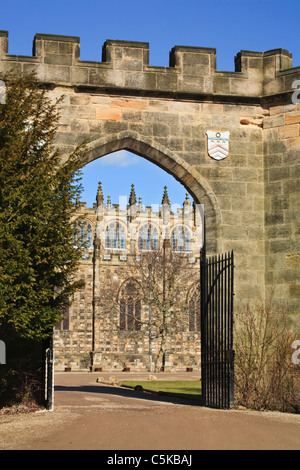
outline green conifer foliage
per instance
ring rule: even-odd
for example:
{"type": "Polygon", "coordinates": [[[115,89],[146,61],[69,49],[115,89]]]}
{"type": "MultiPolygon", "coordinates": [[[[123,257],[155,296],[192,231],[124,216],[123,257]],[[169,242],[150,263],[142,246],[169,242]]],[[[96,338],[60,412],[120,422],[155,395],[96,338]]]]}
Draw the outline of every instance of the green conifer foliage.
{"type": "Polygon", "coordinates": [[[52,333],[52,328],[60,321],[67,299],[81,283],[73,280],[81,253],[80,248],[74,246],[74,225],[73,220],[76,203],[81,191],[80,178],[77,162],[83,150],[78,148],[63,166],[61,156],[54,146],[59,119],[59,102],[54,103],[49,100],[46,90],[42,88],[34,76],[6,78],[6,97],[5,104],[0,105],[0,330],[9,330],[23,338],[42,340],[52,333]]]}

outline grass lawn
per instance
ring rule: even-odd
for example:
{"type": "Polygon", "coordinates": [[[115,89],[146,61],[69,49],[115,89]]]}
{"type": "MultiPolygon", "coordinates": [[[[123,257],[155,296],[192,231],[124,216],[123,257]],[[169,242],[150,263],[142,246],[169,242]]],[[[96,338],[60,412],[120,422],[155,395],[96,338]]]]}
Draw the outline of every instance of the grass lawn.
{"type": "Polygon", "coordinates": [[[201,380],[189,381],[164,381],[156,380],[154,381],[122,381],[120,385],[131,388],[142,387],[142,389],[146,391],[153,392],[175,396],[185,398],[200,400],[201,398],[201,380]]]}

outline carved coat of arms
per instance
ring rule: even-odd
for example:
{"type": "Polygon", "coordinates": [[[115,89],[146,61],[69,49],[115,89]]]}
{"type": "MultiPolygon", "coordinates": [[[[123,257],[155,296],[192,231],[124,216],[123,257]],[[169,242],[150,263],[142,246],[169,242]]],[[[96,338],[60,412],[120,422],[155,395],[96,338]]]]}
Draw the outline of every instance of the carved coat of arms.
{"type": "Polygon", "coordinates": [[[208,153],[210,157],[216,160],[221,160],[227,157],[229,153],[229,135],[230,135],[229,131],[224,132],[212,131],[208,131],[206,132],[208,139],[208,153]]]}

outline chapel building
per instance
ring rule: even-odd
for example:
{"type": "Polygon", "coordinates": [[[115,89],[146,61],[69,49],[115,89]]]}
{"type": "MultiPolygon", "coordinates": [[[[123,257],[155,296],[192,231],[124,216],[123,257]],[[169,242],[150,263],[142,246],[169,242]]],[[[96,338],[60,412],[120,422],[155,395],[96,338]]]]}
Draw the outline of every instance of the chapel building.
{"type": "Polygon", "coordinates": [[[171,205],[165,186],[161,205],[144,207],[141,197],[137,198],[132,184],[128,204],[112,204],[109,195],[105,204],[100,182],[95,203],[91,209],[84,203],[79,202],[76,217],[77,232],[75,243],[85,242],[77,277],[85,281],[85,287],[74,293],[64,319],[54,330],[55,367],[57,371],[69,370],[116,371],[128,370],[135,371],[180,370],[200,369],[200,269],[199,265],[202,234],[201,209],[189,200],[188,192],[182,205],[171,205]]]}

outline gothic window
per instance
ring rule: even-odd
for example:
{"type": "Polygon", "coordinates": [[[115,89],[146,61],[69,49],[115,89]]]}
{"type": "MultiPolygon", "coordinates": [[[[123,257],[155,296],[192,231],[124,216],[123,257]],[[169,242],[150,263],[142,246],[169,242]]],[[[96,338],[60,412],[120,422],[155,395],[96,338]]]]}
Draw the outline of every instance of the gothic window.
{"type": "Polygon", "coordinates": [[[87,225],[87,230],[86,234],[87,238],[87,246],[88,248],[92,248],[92,229],[90,224],[87,225]]]}
{"type": "Polygon", "coordinates": [[[107,226],[105,234],[105,248],[108,249],[125,249],[126,247],[126,233],[125,229],[122,225],[118,223],[112,222],[107,226]]]}
{"type": "Polygon", "coordinates": [[[64,312],[64,317],[62,321],[55,326],[55,329],[58,330],[69,330],[69,307],[65,307],[64,312]]]}
{"type": "Polygon", "coordinates": [[[141,330],[141,300],[140,291],[138,283],[134,280],[129,280],[123,285],[120,296],[120,330],[137,331],[141,330]]]}
{"type": "Polygon", "coordinates": [[[141,250],[158,250],[159,242],[158,231],[156,227],[150,224],[146,224],[141,227],[139,231],[138,242],[138,249],[141,250]]]}
{"type": "Polygon", "coordinates": [[[74,224],[75,232],[74,237],[74,241],[75,245],[83,246],[88,249],[93,247],[92,246],[92,227],[90,223],[86,221],[80,221],[76,224],[74,224]]]}
{"type": "Polygon", "coordinates": [[[200,283],[197,283],[196,285],[191,288],[189,295],[188,301],[189,323],[189,331],[192,332],[200,332],[200,283]]]}
{"type": "Polygon", "coordinates": [[[190,243],[190,234],[187,228],[183,226],[179,226],[175,227],[172,233],[171,239],[171,243],[172,251],[182,252],[186,252],[190,251],[191,244],[190,243]]]}

